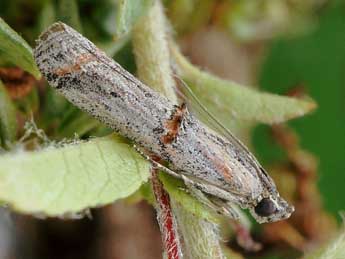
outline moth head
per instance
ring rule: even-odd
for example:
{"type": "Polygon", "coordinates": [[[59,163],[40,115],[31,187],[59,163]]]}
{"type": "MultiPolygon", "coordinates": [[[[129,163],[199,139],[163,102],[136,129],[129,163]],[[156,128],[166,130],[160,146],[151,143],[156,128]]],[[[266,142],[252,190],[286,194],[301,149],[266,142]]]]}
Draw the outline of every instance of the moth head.
{"type": "Polygon", "coordinates": [[[256,221],[260,223],[273,222],[285,219],[289,217],[294,210],[294,207],[290,205],[282,198],[278,195],[276,196],[270,196],[262,198],[259,200],[257,202],[250,210],[251,213],[256,220],[256,221]]]}

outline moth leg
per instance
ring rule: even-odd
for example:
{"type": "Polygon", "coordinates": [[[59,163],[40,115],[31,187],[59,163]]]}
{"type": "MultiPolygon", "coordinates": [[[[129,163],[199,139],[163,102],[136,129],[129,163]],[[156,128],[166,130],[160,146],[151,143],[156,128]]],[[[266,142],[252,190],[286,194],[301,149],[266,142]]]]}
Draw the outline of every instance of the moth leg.
{"type": "Polygon", "coordinates": [[[201,203],[207,207],[211,209],[217,213],[229,217],[233,219],[237,219],[240,217],[239,216],[235,209],[231,206],[229,206],[229,202],[223,200],[208,194],[199,189],[196,185],[192,180],[187,178],[186,176],[182,175],[182,178],[188,189],[193,197],[194,197],[201,203]]]}
{"type": "Polygon", "coordinates": [[[150,158],[149,161],[157,168],[175,177],[180,178],[181,178],[181,176],[172,170],[161,164],[155,161],[150,158]]]}
{"type": "MultiPolygon", "coordinates": [[[[188,175],[186,176],[184,172],[179,172],[184,180],[187,186],[187,182],[207,195],[214,197],[227,202],[229,203],[238,204],[246,204],[246,198],[242,196],[238,193],[232,193],[231,190],[225,190],[211,183],[205,182],[204,183],[201,179],[188,175]]],[[[242,206],[240,207],[244,209],[248,207],[242,206]]]]}
{"type": "Polygon", "coordinates": [[[207,207],[218,213],[234,219],[238,219],[239,215],[234,207],[231,202],[226,201],[216,197],[211,194],[209,194],[202,189],[209,189],[208,187],[202,184],[195,182],[182,174],[178,174],[155,160],[137,145],[133,145],[137,152],[138,152],[146,159],[151,162],[152,165],[161,170],[173,176],[181,179],[182,178],[187,188],[186,192],[187,191],[201,203],[207,207]]]}
{"type": "Polygon", "coordinates": [[[239,215],[237,206],[234,204],[233,203],[222,200],[215,197],[211,197],[210,199],[211,199],[213,203],[222,208],[226,215],[227,215],[231,218],[237,220],[240,218],[240,215],[239,215]]]}
{"type": "Polygon", "coordinates": [[[140,154],[146,159],[155,167],[175,177],[180,178],[181,178],[181,175],[177,174],[177,173],[170,169],[158,162],[154,160],[151,156],[147,154],[147,152],[143,150],[138,146],[134,144],[133,146],[139,154],[140,154]]]}

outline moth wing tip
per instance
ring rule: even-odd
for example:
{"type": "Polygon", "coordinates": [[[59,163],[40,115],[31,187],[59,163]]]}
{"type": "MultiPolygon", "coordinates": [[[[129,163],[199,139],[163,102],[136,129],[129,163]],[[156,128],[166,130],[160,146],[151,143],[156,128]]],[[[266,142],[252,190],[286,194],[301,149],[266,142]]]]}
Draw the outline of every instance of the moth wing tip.
{"type": "Polygon", "coordinates": [[[61,31],[65,31],[67,27],[67,25],[60,21],[56,22],[51,25],[44,31],[42,33],[36,41],[37,45],[38,44],[43,41],[47,40],[50,35],[61,31]]]}

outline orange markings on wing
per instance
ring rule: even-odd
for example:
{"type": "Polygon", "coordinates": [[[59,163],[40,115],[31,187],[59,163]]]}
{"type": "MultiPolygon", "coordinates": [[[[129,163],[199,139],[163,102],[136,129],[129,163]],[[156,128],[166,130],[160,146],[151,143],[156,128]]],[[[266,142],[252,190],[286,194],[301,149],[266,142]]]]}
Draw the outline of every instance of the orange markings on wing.
{"type": "Polygon", "coordinates": [[[226,180],[230,181],[232,178],[232,170],[225,164],[223,160],[216,157],[214,157],[211,159],[216,168],[216,171],[221,173],[224,177],[226,180]]]}
{"type": "Polygon", "coordinates": [[[161,137],[161,141],[165,144],[169,144],[173,142],[176,138],[179,132],[180,126],[181,125],[184,114],[187,112],[187,109],[185,104],[180,105],[182,106],[177,107],[173,114],[172,115],[171,119],[167,120],[164,124],[164,126],[167,130],[168,131],[165,135],[161,137]]]}
{"type": "Polygon", "coordinates": [[[66,74],[79,71],[81,68],[81,66],[86,64],[92,61],[96,60],[96,58],[94,55],[90,54],[85,54],[81,55],[76,59],[75,64],[61,68],[56,70],[55,74],[60,75],[58,76],[63,76],[66,74]]]}
{"type": "Polygon", "coordinates": [[[228,166],[227,165],[220,154],[217,155],[211,154],[206,150],[205,150],[201,153],[210,160],[212,165],[214,166],[215,171],[220,173],[224,178],[225,180],[230,181],[232,180],[232,171],[230,167],[228,166]]]}

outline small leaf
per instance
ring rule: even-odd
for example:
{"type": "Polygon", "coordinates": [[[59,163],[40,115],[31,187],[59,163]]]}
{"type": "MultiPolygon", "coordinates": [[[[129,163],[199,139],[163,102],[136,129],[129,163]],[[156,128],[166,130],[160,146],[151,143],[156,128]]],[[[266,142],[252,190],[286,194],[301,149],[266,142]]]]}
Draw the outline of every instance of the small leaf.
{"type": "Polygon", "coordinates": [[[4,148],[9,148],[11,144],[15,141],[16,135],[17,124],[16,117],[16,110],[12,101],[8,95],[8,94],[3,84],[0,79],[0,145],[2,144],[4,148]]]}
{"type": "Polygon", "coordinates": [[[6,24],[4,20],[0,18],[0,56],[6,59],[6,61],[10,62],[20,67],[24,70],[32,74],[37,80],[41,77],[40,73],[34,61],[33,57],[33,53],[31,48],[22,37],[21,37],[11,28],[6,24]]]}
{"type": "Polygon", "coordinates": [[[153,2],[153,0],[120,0],[118,4],[118,9],[117,18],[116,25],[117,23],[116,33],[118,37],[121,37],[126,34],[130,32],[133,26],[140,17],[146,13],[148,9],[152,6],[153,2]]]}
{"type": "Polygon", "coordinates": [[[197,200],[186,192],[187,188],[184,184],[182,180],[176,178],[166,174],[160,173],[159,177],[170,196],[179,203],[180,203],[183,208],[190,213],[191,213],[198,217],[215,223],[219,223],[219,217],[214,213],[208,209],[202,204],[197,200]]]}
{"type": "Polygon", "coordinates": [[[17,211],[29,214],[41,213],[46,216],[72,215],[88,208],[101,206],[122,198],[127,197],[136,191],[148,179],[150,164],[131,148],[132,147],[121,138],[112,135],[107,137],[94,139],[84,143],[72,144],[59,148],[49,148],[34,152],[26,152],[14,154],[8,154],[0,156],[0,201],[4,202],[17,211]]]}
{"type": "Polygon", "coordinates": [[[304,115],[315,109],[317,104],[311,99],[305,100],[293,98],[267,93],[260,92],[250,88],[242,86],[234,82],[221,79],[206,72],[202,71],[191,64],[181,55],[177,49],[173,47],[172,49],[176,62],[180,68],[183,79],[187,81],[190,87],[203,104],[207,107],[210,112],[218,118],[221,122],[234,119],[244,121],[252,121],[270,124],[283,122],[290,119],[304,115]]]}

